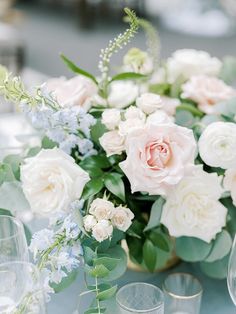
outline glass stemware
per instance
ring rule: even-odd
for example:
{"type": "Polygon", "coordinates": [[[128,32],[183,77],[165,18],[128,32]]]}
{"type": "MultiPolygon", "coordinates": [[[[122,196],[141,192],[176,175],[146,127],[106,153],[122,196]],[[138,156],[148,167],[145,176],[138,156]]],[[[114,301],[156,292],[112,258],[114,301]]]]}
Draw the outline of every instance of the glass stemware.
{"type": "Polygon", "coordinates": [[[32,264],[25,262],[20,262],[16,261],[12,262],[0,264],[0,313],[5,314],[45,314],[46,312],[45,301],[39,274],[37,268],[32,264]]]}
{"type": "Polygon", "coordinates": [[[13,217],[4,215],[0,215],[0,263],[3,263],[11,261],[29,261],[29,256],[28,249],[23,224],[19,220],[13,217]]]}
{"type": "Polygon", "coordinates": [[[234,240],[231,250],[231,252],[229,260],[228,268],[227,283],[230,296],[236,307],[236,234],[234,240]]]}

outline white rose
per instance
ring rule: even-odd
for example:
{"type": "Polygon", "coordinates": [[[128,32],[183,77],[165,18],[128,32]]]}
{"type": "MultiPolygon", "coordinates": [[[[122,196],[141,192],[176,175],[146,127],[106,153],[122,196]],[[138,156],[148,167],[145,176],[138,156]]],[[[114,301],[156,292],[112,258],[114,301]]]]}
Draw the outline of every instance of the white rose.
{"type": "Polygon", "coordinates": [[[163,110],[157,110],[157,111],[148,116],[147,120],[147,124],[152,124],[156,125],[154,124],[167,123],[171,123],[173,122],[173,118],[168,116],[166,112],[163,110]]]}
{"type": "Polygon", "coordinates": [[[194,166],[189,169],[189,173],[181,180],[177,186],[173,188],[167,196],[167,200],[163,207],[161,219],[161,223],[167,227],[171,236],[176,237],[186,236],[198,238],[208,243],[215,238],[216,234],[222,230],[226,223],[227,209],[218,201],[223,191],[221,184],[221,177],[218,177],[216,173],[208,173],[202,170],[202,166],[194,166]]]}
{"type": "Polygon", "coordinates": [[[90,109],[91,105],[92,97],[97,93],[98,89],[96,84],[90,79],[81,75],[79,75],[71,79],[67,80],[63,77],[59,78],[54,78],[47,81],[43,87],[47,93],[49,93],[56,98],[59,104],[63,107],[67,107],[78,106],[83,107],[86,111],[90,109]]]}
{"type": "Polygon", "coordinates": [[[119,133],[121,136],[125,136],[131,132],[136,129],[144,126],[145,125],[145,121],[140,119],[134,118],[136,119],[130,119],[123,121],[120,122],[119,127],[119,133]]]}
{"type": "Polygon", "coordinates": [[[190,99],[194,101],[198,104],[200,110],[201,110],[207,114],[213,114],[215,111],[214,105],[220,102],[227,100],[236,96],[236,91],[231,87],[227,85],[220,79],[214,77],[210,77],[202,75],[197,76],[193,76],[187,83],[185,83],[182,87],[183,92],[181,96],[182,98],[186,98],[190,99]]]}
{"type": "Polygon", "coordinates": [[[84,227],[87,232],[90,232],[92,229],[97,223],[97,222],[96,218],[92,215],[86,215],[83,219],[83,221],[84,227]]]}
{"type": "Polygon", "coordinates": [[[138,86],[134,83],[130,81],[115,81],[110,84],[110,92],[108,96],[108,102],[111,107],[117,108],[121,109],[126,107],[134,102],[138,95],[138,86]]]}
{"type": "Polygon", "coordinates": [[[162,110],[163,110],[170,116],[174,116],[176,112],[176,106],[177,108],[180,104],[180,100],[175,98],[171,98],[166,96],[161,96],[162,103],[163,107],[162,105],[162,110]]]}
{"type": "Polygon", "coordinates": [[[119,124],[121,120],[121,116],[120,111],[121,110],[113,108],[115,109],[106,109],[102,114],[102,122],[106,127],[109,130],[114,130],[119,124]]]}
{"type": "Polygon", "coordinates": [[[114,214],[111,221],[112,221],[113,226],[122,231],[126,232],[132,223],[132,219],[134,218],[134,215],[130,209],[122,206],[118,206],[120,207],[115,208],[114,214]]]}
{"type": "Polygon", "coordinates": [[[106,220],[101,220],[93,227],[92,232],[92,236],[99,242],[101,242],[111,237],[113,232],[113,226],[112,226],[110,221],[106,220]]]}
{"type": "Polygon", "coordinates": [[[127,156],[126,160],[120,163],[120,167],[128,178],[130,182],[132,193],[137,192],[147,192],[151,195],[165,195],[169,188],[177,184],[184,176],[186,166],[194,163],[195,152],[196,148],[196,142],[194,138],[192,130],[171,123],[167,124],[156,124],[158,125],[148,124],[142,128],[134,130],[127,135],[126,144],[126,150],[127,156]]]}
{"type": "Polygon", "coordinates": [[[116,131],[111,131],[104,133],[102,137],[100,137],[99,141],[101,145],[105,151],[108,157],[112,155],[116,154],[120,155],[125,149],[124,145],[125,139],[122,135],[120,135],[118,131],[114,130],[116,131]]]}
{"type": "Polygon", "coordinates": [[[126,109],[124,115],[125,119],[139,119],[143,121],[145,121],[146,117],[142,110],[134,106],[130,106],[130,107],[126,109]]]}
{"type": "Polygon", "coordinates": [[[173,83],[179,76],[183,76],[186,80],[192,76],[197,75],[201,75],[218,76],[219,73],[222,66],[222,64],[220,60],[214,57],[211,57],[207,52],[203,51],[199,51],[192,49],[182,49],[174,52],[171,58],[168,59],[166,65],[167,71],[167,75],[169,83],[173,83]]]}
{"type": "Polygon", "coordinates": [[[112,202],[109,201],[104,199],[98,198],[96,198],[91,204],[89,209],[89,213],[95,216],[98,221],[101,220],[106,220],[110,219],[113,215],[114,210],[115,208],[112,202]]]}
{"type": "Polygon", "coordinates": [[[144,113],[149,114],[153,113],[154,112],[158,109],[162,108],[162,101],[160,96],[156,94],[150,93],[145,93],[136,99],[136,103],[137,107],[141,109],[144,113]]]}
{"type": "Polygon", "coordinates": [[[228,122],[214,122],[207,126],[203,132],[199,140],[198,144],[199,148],[199,152],[202,159],[207,165],[214,167],[220,167],[226,169],[236,166],[236,124],[228,122]]]}
{"type": "Polygon", "coordinates": [[[25,159],[25,163],[21,167],[21,175],[22,187],[25,195],[30,204],[32,211],[38,214],[46,216],[54,215],[56,212],[67,211],[70,203],[81,196],[84,186],[89,180],[89,175],[80,167],[75,163],[74,159],[59,149],[55,148],[53,149],[42,150],[34,157],[25,159]]]}
{"type": "Polygon", "coordinates": [[[236,168],[230,168],[232,169],[228,169],[225,171],[225,175],[224,182],[223,180],[225,190],[230,191],[233,202],[233,203],[236,207],[236,168]]]}

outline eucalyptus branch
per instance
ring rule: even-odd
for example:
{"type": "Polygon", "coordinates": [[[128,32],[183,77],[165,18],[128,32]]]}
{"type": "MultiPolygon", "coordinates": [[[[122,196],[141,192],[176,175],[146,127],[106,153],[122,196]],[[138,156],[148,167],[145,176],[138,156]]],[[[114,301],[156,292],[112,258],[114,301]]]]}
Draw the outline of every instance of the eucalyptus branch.
{"type": "Polygon", "coordinates": [[[117,37],[110,41],[108,47],[104,49],[101,50],[99,66],[99,70],[101,71],[102,75],[102,80],[100,84],[100,87],[104,92],[106,94],[107,87],[109,79],[110,61],[113,54],[116,53],[125,46],[129,43],[136,33],[139,27],[138,19],[136,16],[135,12],[127,8],[124,9],[124,10],[128,17],[130,26],[123,34],[119,34],[117,37]]]}

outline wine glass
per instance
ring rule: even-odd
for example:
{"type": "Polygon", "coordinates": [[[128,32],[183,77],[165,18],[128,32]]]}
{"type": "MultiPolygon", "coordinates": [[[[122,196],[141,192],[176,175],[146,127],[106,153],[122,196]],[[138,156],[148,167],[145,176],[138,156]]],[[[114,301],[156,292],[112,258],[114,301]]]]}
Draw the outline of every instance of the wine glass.
{"type": "Polygon", "coordinates": [[[229,260],[228,268],[227,283],[230,296],[236,307],[236,234],[235,236],[231,250],[231,252],[229,260]]]}
{"type": "Polygon", "coordinates": [[[9,314],[45,314],[46,310],[43,290],[38,270],[33,264],[25,262],[16,261],[0,264],[0,313],[9,314]]]}
{"type": "Polygon", "coordinates": [[[13,217],[5,215],[0,215],[0,263],[3,263],[11,261],[29,261],[29,256],[28,249],[23,224],[19,220],[13,217]]]}

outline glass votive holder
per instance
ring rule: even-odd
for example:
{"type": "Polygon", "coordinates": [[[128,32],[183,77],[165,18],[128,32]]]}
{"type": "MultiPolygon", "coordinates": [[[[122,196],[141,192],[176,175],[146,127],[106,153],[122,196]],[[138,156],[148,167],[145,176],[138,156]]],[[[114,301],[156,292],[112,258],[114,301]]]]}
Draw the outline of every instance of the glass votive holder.
{"type": "Polygon", "coordinates": [[[116,299],[117,304],[119,309],[119,313],[124,314],[136,313],[155,314],[164,314],[164,296],[162,291],[157,287],[153,285],[146,283],[138,282],[136,283],[131,283],[124,286],[117,292],[116,299]]]}
{"type": "Polygon", "coordinates": [[[165,300],[165,314],[200,314],[201,300],[203,290],[199,280],[190,274],[184,273],[175,273],[169,275],[164,282],[163,287],[164,296],[165,300]]]}

